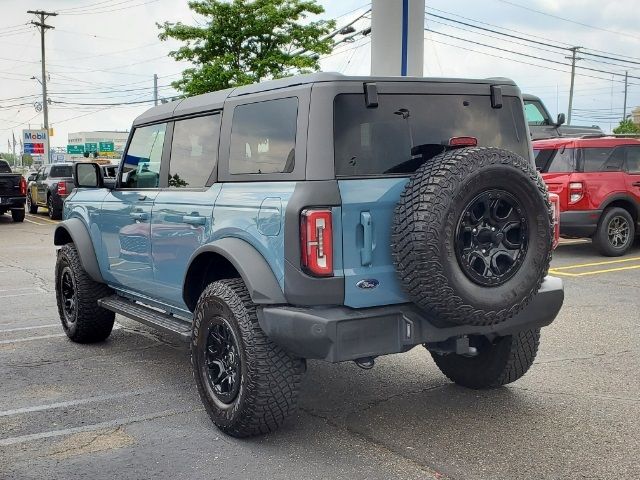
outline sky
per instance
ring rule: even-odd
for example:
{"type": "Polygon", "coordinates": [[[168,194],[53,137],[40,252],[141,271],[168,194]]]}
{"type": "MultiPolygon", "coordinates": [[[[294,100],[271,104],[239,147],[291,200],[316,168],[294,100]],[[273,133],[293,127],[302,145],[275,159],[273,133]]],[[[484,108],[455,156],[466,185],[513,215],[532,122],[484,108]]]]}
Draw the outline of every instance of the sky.
{"type": "MultiPolygon", "coordinates": [[[[169,98],[177,94],[170,85],[189,64],[177,62],[167,55],[179,44],[159,41],[156,23],[165,21],[195,24],[203,21],[189,10],[186,0],[0,0],[0,152],[7,151],[7,139],[20,138],[22,128],[40,128],[44,116],[35,110],[34,103],[42,100],[39,31],[28,23],[35,18],[27,10],[43,10],[59,13],[46,22],[56,28],[46,32],[46,63],[50,104],[49,121],[54,130],[51,146],[66,146],[69,132],[93,130],[127,130],[134,118],[152,105],[154,73],[158,75],[160,97],[169,98]],[[140,102],[133,105],[110,104],[140,102]]],[[[424,76],[465,77],[506,77],[514,79],[523,91],[540,96],[553,115],[567,111],[570,73],[567,47],[580,46],[593,55],[579,55],[574,102],[574,124],[599,125],[606,131],[616,126],[623,113],[624,70],[629,71],[628,112],[640,104],[640,12],[636,0],[469,0],[426,0],[426,28],[437,32],[425,31],[424,76]]],[[[340,44],[330,56],[321,60],[322,70],[340,72],[349,75],[368,75],[370,67],[370,37],[361,37],[356,42],[340,44]]],[[[339,25],[345,24],[367,10],[369,3],[362,0],[317,0],[326,9],[323,18],[335,18],[339,25]]],[[[365,17],[355,25],[359,29],[366,27],[370,21],[365,17]]]]}

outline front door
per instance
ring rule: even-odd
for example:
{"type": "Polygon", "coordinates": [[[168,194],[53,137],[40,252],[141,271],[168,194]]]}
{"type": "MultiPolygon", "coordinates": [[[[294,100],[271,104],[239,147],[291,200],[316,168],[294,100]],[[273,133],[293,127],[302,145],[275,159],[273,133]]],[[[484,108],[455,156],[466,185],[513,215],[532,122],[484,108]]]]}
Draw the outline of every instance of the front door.
{"type": "Polygon", "coordinates": [[[167,123],[163,123],[136,128],[124,158],[117,188],[109,192],[103,201],[99,224],[104,254],[110,280],[114,287],[144,294],[153,292],[153,266],[151,257],[150,224],[153,205],[160,188],[167,184],[161,180],[160,169],[167,123]]]}

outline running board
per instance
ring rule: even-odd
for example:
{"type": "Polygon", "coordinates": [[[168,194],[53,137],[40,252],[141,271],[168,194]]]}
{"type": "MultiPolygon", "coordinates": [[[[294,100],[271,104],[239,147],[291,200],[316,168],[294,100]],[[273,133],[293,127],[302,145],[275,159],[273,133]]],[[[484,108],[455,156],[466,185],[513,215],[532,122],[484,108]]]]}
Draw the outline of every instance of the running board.
{"type": "Polygon", "coordinates": [[[117,295],[113,295],[98,300],[98,305],[106,309],[164,332],[175,336],[185,342],[189,342],[191,338],[191,323],[187,321],[159,311],[127,299],[117,295]]]}

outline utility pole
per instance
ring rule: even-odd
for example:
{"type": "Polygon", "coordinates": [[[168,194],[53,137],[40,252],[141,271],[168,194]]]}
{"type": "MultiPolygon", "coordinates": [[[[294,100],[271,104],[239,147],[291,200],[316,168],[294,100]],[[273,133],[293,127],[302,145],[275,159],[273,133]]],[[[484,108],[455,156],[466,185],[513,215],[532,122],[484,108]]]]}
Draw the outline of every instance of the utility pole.
{"type": "Polygon", "coordinates": [[[576,56],[578,50],[583,47],[571,47],[572,55],[573,56],[564,58],[571,59],[572,63],[571,74],[571,78],[568,110],[567,119],[567,124],[570,125],[571,123],[572,111],[573,97],[574,91],[575,69],[575,65],[577,60],[581,60],[582,59],[576,56]]]}
{"type": "Polygon", "coordinates": [[[624,101],[623,116],[622,121],[626,120],[627,116],[626,114],[627,108],[627,103],[628,83],[628,71],[625,71],[625,80],[624,97],[624,101]]]}
{"type": "MultiPolygon", "coordinates": [[[[27,13],[36,15],[40,21],[32,21],[31,23],[39,27],[41,36],[41,62],[43,103],[44,129],[46,130],[47,140],[51,139],[50,138],[49,132],[48,111],[47,84],[45,50],[45,34],[46,30],[55,28],[53,26],[45,24],[46,19],[51,16],[57,16],[58,14],[54,12],[48,12],[40,10],[29,10],[27,13]]],[[[49,164],[49,156],[50,154],[47,147],[45,154],[45,164],[49,164]]],[[[51,145],[48,140],[45,145],[51,145]]]]}
{"type": "Polygon", "coordinates": [[[154,74],[154,106],[157,106],[158,104],[158,75],[156,74],[154,74]]]}

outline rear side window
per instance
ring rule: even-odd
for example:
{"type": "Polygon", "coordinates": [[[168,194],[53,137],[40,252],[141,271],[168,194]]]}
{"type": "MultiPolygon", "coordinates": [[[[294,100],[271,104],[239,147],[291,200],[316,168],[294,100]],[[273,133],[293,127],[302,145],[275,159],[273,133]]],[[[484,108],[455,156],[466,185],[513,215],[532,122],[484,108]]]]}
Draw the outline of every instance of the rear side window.
{"type": "Polygon", "coordinates": [[[445,150],[445,146],[451,137],[466,136],[477,137],[478,145],[504,148],[529,159],[529,145],[525,130],[525,122],[521,100],[515,97],[504,97],[502,108],[492,109],[489,96],[436,95],[378,95],[378,108],[366,108],[364,94],[341,94],[336,97],[334,103],[334,130],[335,168],[337,176],[359,176],[412,173],[424,162],[445,150]]]}
{"type": "MultiPolygon", "coordinates": [[[[614,150],[612,147],[599,147],[595,148],[581,148],[582,166],[582,172],[595,172],[606,171],[605,165],[611,156],[614,150]]],[[[622,153],[622,149],[618,149],[619,152],[622,153]]]]}
{"type": "Polygon", "coordinates": [[[136,128],[125,157],[122,172],[122,186],[126,188],[158,188],[160,167],[166,128],[166,123],[136,128]]]}
{"type": "Polygon", "coordinates": [[[575,149],[565,148],[560,149],[554,149],[534,150],[536,167],[539,170],[543,173],[550,173],[573,172],[576,170],[575,159],[575,149]]]}
{"type": "Polygon", "coordinates": [[[57,178],[68,177],[72,177],[73,173],[73,167],[70,165],[60,165],[56,166],[52,166],[51,170],[50,177],[57,178]]]}
{"type": "Polygon", "coordinates": [[[232,124],[229,168],[230,174],[252,174],[285,173],[292,172],[295,164],[295,149],[298,102],[297,98],[291,97],[237,106],[234,110],[232,124]]]}
{"type": "Polygon", "coordinates": [[[220,115],[216,114],[177,121],[175,123],[172,142],[168,184],[169,188],[199,188],[204,187],[211,173],[217,162],[217,157],[220,121],[220,115]]]}

